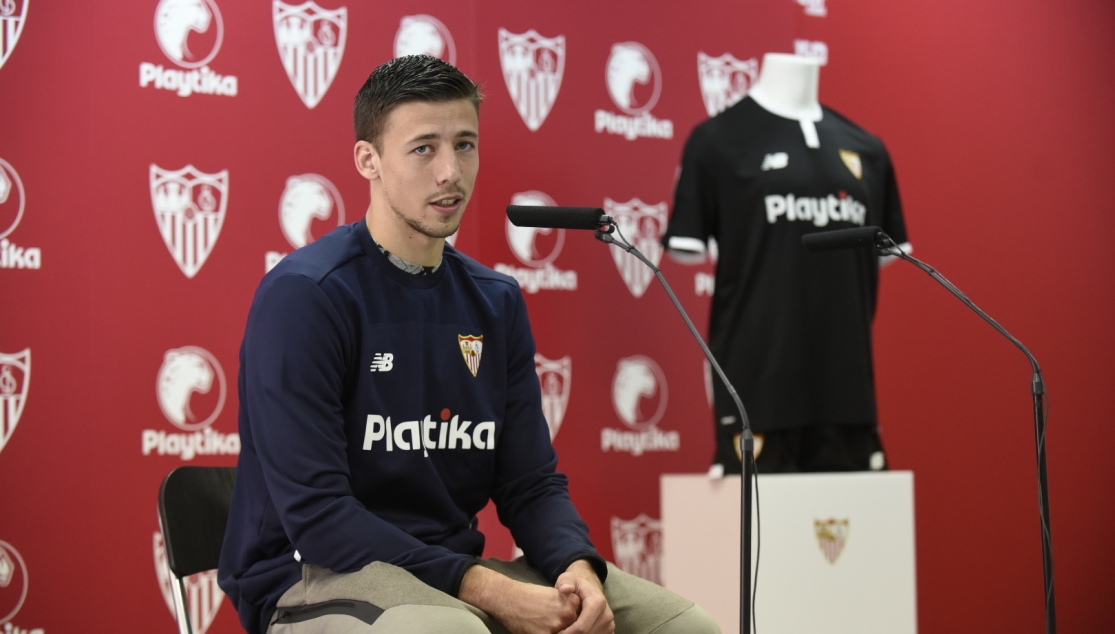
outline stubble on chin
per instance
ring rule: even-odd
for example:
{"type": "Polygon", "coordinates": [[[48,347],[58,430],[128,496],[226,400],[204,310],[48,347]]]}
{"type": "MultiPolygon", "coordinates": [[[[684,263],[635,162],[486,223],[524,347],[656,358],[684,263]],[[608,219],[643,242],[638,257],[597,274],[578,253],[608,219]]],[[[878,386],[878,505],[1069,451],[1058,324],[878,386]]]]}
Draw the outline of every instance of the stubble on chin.
{"type": "Polygon", "coordinates": [[[406,223],[410,228],[419,233],[430,238],[445,239],[457,232],[463,215],[463,211],[454,217],[446,218],[445,222],[438,225],[425,222],[419,218],[409,218],[399,211],[389,193],[385,192],[385,196],[388,206],[396,217],[406,223]]]}
{"type": "Polygon", "coordinates": [[[460,217],[455,218],[439,227],[435,227],[417,220],[405,218],[401,214],[397,214],[401,218],[414,230],[428,237],[442,239],[449,237],[458,230],[460,222],[460,217]]]}

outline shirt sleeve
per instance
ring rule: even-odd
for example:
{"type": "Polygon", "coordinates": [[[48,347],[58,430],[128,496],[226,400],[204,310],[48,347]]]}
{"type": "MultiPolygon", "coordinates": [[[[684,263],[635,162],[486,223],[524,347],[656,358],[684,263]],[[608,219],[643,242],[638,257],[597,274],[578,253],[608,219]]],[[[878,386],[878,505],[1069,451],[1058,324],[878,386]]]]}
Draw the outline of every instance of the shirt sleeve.
{"type": "Polygon", "coordinates": [[[246,401],[252,437],[268,491],[286,535],[304,561],[338,572],[353,572],[374,561],[387,562],[406,569],[427,584],[455,596],[465,571],[476,560],[439,546],[428,545],[368,511],[352,494],[346,448],[342,399],[346,375],[353,353],[353,332],[323,291],[309,278],[299,275],[284,275],[270,282],[258,295],[251,311],[244,341],[244,374],[246,401]]]}
{"type": "Polygon", "coordinates": [[[542,411],[540,386],[535,368],[535,345],[521,292],[510,293],[508,356],[508,399],[503,430],[497,444],[496,471],[492,497],[501,522],[508,527],[530,565],[541,572],[552,582],[574,561],[584,558],[591,563],[602,581],[606,578],[607,568],[588,536],[588,528],[573,505],[568,490],[568,479],[564,474],[556,472],[557,458],[542,411]]]}
{"type": "Polygon", "coordinates": [[[715,223],[717,212],[714,175],[708,170],[703,128],[699,127],[693,131],[685,146],[675,191],[674,206],[667,229],[663,237],[663,245],[674,250],[704,253],[708,237],[715,235],[715,223]]]}

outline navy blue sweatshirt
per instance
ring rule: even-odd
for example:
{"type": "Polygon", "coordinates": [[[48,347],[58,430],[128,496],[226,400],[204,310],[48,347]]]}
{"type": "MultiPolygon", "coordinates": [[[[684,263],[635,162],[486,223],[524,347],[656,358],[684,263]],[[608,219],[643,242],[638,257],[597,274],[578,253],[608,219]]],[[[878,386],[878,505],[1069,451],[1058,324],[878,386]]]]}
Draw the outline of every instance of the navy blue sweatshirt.
{"type": "Polygon", "coordinates": [[[302,578],[300,560],[343,573],[355,571],[376,560],[401,566],[432,587],[456,597],[464,573],[482,552],[485,543],[474,516],[491,500],[529,562],[552,581],[576,559],[589,559],[603,579],[606,571],[571,500],[542,414],[540,389],[534,365],[535,346],[521,292],[513,279],[488,269],[446,245],[442,266],[430,275],[413,275],[396,268],[378,248],[363,221],[345,226],[288,256],[264,277],[253,302],[241,351],[239,428],[242,445],[233,500],[220,560],[219,581],[249,632],[264,632],[280,595],[302,578]]]}

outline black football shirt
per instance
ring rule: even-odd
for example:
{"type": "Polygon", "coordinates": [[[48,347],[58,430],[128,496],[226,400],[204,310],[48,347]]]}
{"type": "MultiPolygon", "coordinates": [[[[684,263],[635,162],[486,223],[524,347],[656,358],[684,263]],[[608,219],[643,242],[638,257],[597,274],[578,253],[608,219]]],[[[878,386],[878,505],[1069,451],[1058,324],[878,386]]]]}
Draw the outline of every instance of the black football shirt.
{"type": "MultiPolygon", "coordinates": [[[[773,114],[748,98],[696,127],[685,147],[672,216],[663,241],[668,248],[698,250],[711,237],[719,244],[709,337],[711,349],[742,398],[755,431],[762,432],[822,424],[876,423],[871,331],[878,286],[878,257],[867,248],[813,253],[802,247],[803,234],[868,225],[879,226],[899,244],[907,241],[900,200],[891,160],[881,140],[831,109],[823,108],[823,119],[815,124],[821,147],[807,148],[800,122],[773,114]]],[[[719,380],[713,382],[718,431],[739,430],[736,407],[719,380]]]]}

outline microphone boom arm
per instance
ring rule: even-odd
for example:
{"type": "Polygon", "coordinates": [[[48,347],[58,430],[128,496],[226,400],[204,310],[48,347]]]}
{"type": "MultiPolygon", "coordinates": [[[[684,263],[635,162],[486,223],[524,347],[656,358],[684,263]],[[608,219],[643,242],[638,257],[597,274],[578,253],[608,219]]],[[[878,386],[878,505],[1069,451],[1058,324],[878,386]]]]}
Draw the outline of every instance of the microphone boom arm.
{"type": "Polygon", "coordinates": [[[740,440],[740,448],[742,468],[741,481],[741,550],[740,573],[741,578],[740,595],[740,632],[748,632],[750,623],[753,631],[757,631],[757,625],[754,621],[754,601],[757,588],[758,558],[756,560],[754,585],[751,577],[752,489],[751,484],[755,474],[754,440],[746,410],[739,396],[658,267],[650,261],[620,234],[620,241],[611,234],[619,231],[610,216],[602,216],[602,226],[595,231],[595,239],[619,247],[646,264],[654,273],[663,286],[671,300],[729,393],[741,415],[742,433],[740,440]]]}
{"type": "Polygon", "coordinates": [[[1046,622],[1047,634],[1056,634],[1056,619],[1053,564],[1047,474],[1046,449],[1046,393],[1042,371],[1038,362],[1026,346],[980,308],[952,283],[932,267],[906,253],[883,231],[879,230],[874,238],[875,254],[895,256],[909,262],[931,276],[1021,350],[1031,364],[1033,373],[1031,387],[1033,396],[1039,483],[1039,507],[1042,537],[1046,622]]]}

